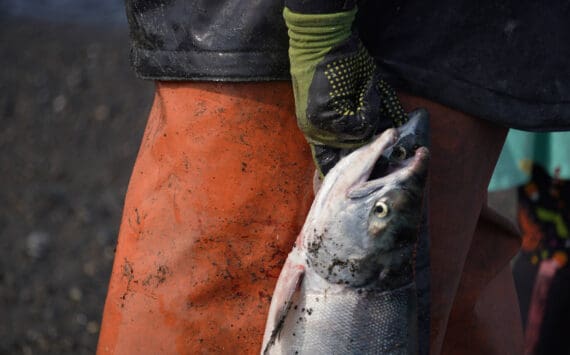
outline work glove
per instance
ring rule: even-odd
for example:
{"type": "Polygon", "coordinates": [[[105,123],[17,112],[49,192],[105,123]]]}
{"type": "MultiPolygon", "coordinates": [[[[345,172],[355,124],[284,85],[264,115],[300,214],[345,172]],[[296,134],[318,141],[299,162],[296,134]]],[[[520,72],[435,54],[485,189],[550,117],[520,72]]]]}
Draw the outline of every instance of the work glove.
{"type": "Polygon", "coordinates": [[[298,125],[305,135],[310,145],[317,168],[323,176],[340,160],[341,153],[355,149],[365,144],[375,135],[390,127],[398,127],[407,121],[407,117],[396,96],[394,91],[380,76],[374,60],[364,46],[352,25],[357,11],[355,0],[290,0],[285,2],[284,16],[289,36],[289,54],[298,125]]]}

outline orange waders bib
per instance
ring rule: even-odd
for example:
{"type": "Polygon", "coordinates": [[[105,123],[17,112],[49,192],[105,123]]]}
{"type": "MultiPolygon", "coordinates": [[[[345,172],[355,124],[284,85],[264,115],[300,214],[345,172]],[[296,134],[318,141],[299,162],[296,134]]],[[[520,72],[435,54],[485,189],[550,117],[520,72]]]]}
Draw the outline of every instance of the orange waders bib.
{"type": "Polygon", "coordinates": [[[290,250],[312,201],[312,179],[314,170],[309,148],[297,126],[290,82],[268,83],[158,83],[155,99],[128,190],[98,347],[99,354],[146,354],[259,353],[270,298],[281,267],[290,250]]]}

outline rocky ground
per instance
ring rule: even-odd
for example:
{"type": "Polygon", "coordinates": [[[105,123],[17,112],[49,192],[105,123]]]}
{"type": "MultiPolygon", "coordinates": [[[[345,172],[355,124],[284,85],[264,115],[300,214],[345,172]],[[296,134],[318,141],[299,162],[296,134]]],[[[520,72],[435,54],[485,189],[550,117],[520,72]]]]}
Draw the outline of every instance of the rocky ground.
{"type": "Polygon", "coordinates": [[[29,20],[3,18],[0,22],[0,183],[0,354],[94,354],[100,323],[102,310],[112,263],[124,196],[152,98],[152,83],[137,80],[128,66],[128,44],[126,26],[100,26],[55,24],[29,20]]]}

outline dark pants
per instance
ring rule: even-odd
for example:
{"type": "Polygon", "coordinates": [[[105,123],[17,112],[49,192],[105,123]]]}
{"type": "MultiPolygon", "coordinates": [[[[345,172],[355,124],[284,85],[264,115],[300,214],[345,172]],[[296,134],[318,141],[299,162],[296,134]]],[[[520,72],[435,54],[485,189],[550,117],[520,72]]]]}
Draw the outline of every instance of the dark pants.
{"type": "Polygon", "coordinates": [[[487,187],[507,133],[507,129],[448,108],[427,100],[406,95],[400,95],[406,110],[424,106],[430,112],[431,142],[430,180],[428,185],[429,227],[431,242],[431,354],[523,354],[523,335],[515,289],[509,263],[520,247],[520,239],[516,230],[509,221],[490,210],[486,205],[486,195],[487,187]]]}

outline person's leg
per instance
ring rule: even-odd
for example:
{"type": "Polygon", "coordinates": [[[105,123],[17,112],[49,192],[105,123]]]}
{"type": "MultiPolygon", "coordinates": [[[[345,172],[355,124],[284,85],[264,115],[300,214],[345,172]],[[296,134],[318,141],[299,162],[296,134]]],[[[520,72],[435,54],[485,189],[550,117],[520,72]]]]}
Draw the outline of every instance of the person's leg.
{"type": "MultiPolygon", "coordinates": [[[[430,176],[428,186],[431,279],[431,354],[436,355],[441,353],[451,311],[456,295],[468,252],[470,248],[481,210],[485,202],[488,184],[507,132],[507,129],[473,117],[428,100],[401,93],[400,97],[407,112],[420,106],[425,108],[430,112],[431,137],[431,147],[430,176]]],[[[504,295],[510,300],[513,295],[504,295]]]]}
{"type": "Polygon", "coordinates": [[[134,354],[154,354],[243,353],[258,353],[272,292],[282,265],[291,248],[312,200],[312,176],[314,170],[309,148],[296,125],[292,93],[289,83],[159,83],[149,120],[127,193],[120,233],[104,314],[97,353],[134,354]]]}
{"type": "Polygon", "coordinates": [[[452,355],[456,354],[475,355],[481,354],[514,355],[523,354],[523,331],[514,282],[509,261],[516,255],[521,243],[520,234],[509,220],[484,206],[481,212],[465,264],[448,325],[442,353],[452,355]]]}

